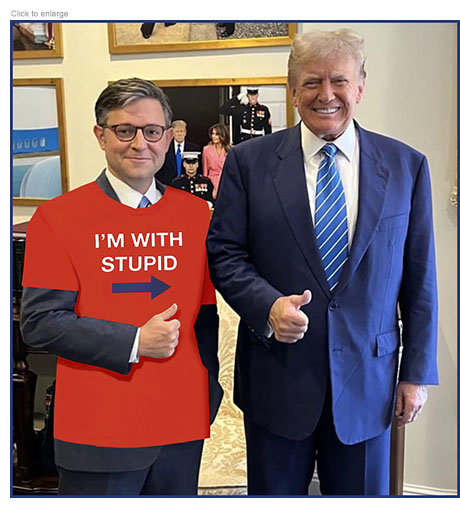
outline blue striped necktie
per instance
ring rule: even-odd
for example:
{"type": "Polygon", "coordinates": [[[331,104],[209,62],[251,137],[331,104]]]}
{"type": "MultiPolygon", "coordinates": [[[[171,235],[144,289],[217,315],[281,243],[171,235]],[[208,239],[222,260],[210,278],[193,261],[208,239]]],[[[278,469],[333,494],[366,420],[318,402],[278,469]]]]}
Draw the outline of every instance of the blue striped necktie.
{"type": "Polygon", "coordinates": [[[182,161],[181,148],[180,144],[178,144],[176,154],[176,168],[177,176],[180,176],[182,172],[182,161]]]}
{"type": "Polygon", "coordinates": [[[145,208],[151,205],[151,203],[149,199],[144,195],[145,196],[142,196],[141,200],[137,208],[145,208]]]}
{"type": "Polygon", "coordinates": [[[334,158],[338,148],[333,144],[328,142],[321,151],[325,155],[319,166],[316,185],[315,212],[315,233],[329,288],[332,293],[338,282],[343,268],[348,256],[348,234],[346,204],[344,191],[334,158]]]}

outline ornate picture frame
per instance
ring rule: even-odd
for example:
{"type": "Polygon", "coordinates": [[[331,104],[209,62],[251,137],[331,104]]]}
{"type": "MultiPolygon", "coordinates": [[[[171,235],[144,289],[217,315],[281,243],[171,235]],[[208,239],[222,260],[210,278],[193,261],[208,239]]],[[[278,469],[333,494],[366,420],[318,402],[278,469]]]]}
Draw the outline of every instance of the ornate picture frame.
{"type": "Polygon", "coordinates": [[[63,89],[63,78],[31,78],[29,79],[13,79],[12,100],[12,129],[11,174],[13,205],[38,205],[67,191],[69,187],[65,126],[65,119],[63,89]]]}
{"type": "Polygon", "coordinates": [[[109,53],[114,54],[120,54],[200,50],[276,46],[290,45],[297,30],[297,23],[257,23],[253,22],[241,23],[216,23],[207,21],[200,23],[161,22],[157,23],[108,23],[109,53]]]}
{"type": "Polygon", "coordinates": [[[11,46],[13,50],[13,59],[61,58],[63,57],[62,30],[62,23],[11,23],[11,46]]]}

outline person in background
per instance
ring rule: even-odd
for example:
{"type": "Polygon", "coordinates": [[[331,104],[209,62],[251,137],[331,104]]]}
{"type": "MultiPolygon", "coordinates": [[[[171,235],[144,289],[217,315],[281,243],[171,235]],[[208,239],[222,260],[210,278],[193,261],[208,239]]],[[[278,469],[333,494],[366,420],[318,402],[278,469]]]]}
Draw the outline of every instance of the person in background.
{"type": "Polygon", "coordinates": [[[228,152],[231,148],[230,143],[230,138],[228,129],[225,124],[217,123],[210,127],[208,133],[211,140],[203,149],[203,175],[209,178],[212,182],[214,187],[213,194],[214,199],[216,197],[223,168],[228,152]]]}
{"type": "Polygon", "coordinates": [[[247,87],[246,93],[242,92],[225,103],[219,109],[219,113],[222,114],[232,116],[233,120],[233,144],[237,144],[244,141],[272,133],[272,124],[270,111],[268,107],[258,102],[259,96],[259,89],[255,87],[247,87]]]}
{"type": "Polygon", "coordinates": [[[175,178],[171,184],[172,187],[179,188],[204,199],[211,205],[214,203],[213,192],[214,187],[212,181],[208,178],[202,175],[197,174],[197,170],[199,162],[199,152],[184,152],[183,163],[185,170],[185,174],[175,178]]]}
{"type": "MultiPolygon", "coordinates": [[[[198,145],[186,139],[187,133],[187,123],[183,120],[174,120],[171,125],[173,132],[173,140],[170,145],[166,154],[165,160],[163,165],[156,175],[156,178],[162,183],[169,186],[174,179],[184,173],[184,169],[182,163],[182,156],[185,151],[201,152],[198,145]]],[[[198,173],[201,173],[200,163],[198,166],[198,173]]]]}

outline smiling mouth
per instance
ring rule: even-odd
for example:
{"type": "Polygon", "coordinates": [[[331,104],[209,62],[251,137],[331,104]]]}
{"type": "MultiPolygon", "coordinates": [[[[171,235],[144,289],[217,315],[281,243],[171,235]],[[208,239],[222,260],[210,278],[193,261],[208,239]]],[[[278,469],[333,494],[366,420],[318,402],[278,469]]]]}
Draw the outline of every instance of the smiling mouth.
{"type": "Polygon", "coordinates": [[[338,107],[330,107],[328,108],[314,108],[314,110],[316,113],[323,114],[333,114],[337,112],[340,108],[338,107]]]}

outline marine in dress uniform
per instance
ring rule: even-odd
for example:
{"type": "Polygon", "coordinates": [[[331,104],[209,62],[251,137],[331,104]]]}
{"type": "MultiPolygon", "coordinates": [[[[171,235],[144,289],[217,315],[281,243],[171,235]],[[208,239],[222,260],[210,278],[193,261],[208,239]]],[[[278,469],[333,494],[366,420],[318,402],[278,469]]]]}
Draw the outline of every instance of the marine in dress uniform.
{"type": "Polygon", "coordinates": [[[171,186],[181,189],[204,199],[209,202],[214,203],[214,200],[212,196],[213,190],[213,185],[210,179],[197,173],[200,152],[184,152],[183,157],[183,165],[186,173],[176,178],[172,181],[171,186]]]}
{"type": "Polygon", "coordinates": [[[270,112],[268,107],[258,102],[259,90],[255,88],[248,88],[246,94],[241,93],[231,99],[219,108],[219,113],[232,116],[234,119],[233,140],[234,144],[254,138],[272,133],[271,117],[270,112]]]}

